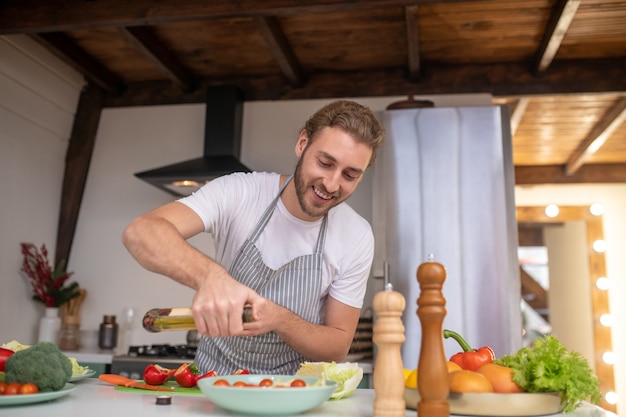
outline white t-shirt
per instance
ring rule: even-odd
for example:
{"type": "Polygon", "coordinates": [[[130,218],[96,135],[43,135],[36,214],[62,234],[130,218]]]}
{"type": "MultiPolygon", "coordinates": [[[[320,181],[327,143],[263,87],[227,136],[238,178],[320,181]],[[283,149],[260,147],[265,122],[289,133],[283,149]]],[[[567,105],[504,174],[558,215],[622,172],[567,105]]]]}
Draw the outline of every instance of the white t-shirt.
{"type": "MultiPolygon", "coordinates": [[[[254,172],[232,174],[212,180],[192,195],[179,200],[197,213],[205,224],[205,231],[213,235],[216,249],[216,260],[229,269],[241,247],[266,209],[279,192],[280,175],[276,173],[254,172]]],[[[374,239],[370,224],[346,204],[342,203],[329,211],[326,239],[323,252],[322,291],[320,299],[329,294],[338,301],[353,307],[361,308],[373,259],[374,239]]],[[[275,270],[296,257],[314,253],[322,221],[308,222],[292,216],[279,198],[272,216],[256,243],[266,265],[275,270]]]]}

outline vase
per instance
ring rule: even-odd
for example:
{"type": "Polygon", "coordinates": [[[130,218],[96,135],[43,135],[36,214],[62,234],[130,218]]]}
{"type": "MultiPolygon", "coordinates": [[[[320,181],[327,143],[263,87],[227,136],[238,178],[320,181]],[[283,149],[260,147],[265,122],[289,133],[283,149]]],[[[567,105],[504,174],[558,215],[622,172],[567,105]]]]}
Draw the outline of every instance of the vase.
{"type": "Polygon", "coordinates": [[[58,335],[61,325],[61,320],[59,316],[59,309],[55,307],[46,307],[44,315],[40,320],[39,327],[38,342],[52,342],[56,344],[58,340],[58,335]]]}

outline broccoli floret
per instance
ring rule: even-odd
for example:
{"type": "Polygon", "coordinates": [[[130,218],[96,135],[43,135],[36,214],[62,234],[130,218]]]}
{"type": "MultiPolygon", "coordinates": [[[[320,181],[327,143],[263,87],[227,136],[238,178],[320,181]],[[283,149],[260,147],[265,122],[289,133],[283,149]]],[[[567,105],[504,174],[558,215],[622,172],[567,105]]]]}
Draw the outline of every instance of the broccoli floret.
{"type": "Polygon", "coordinates": [[[63,354],[54,343],[48,342],[40,342],[27,349],[16,352],[7,359],[5,366],[5,382],[34,383],[38,387],[40,392],[58,391],[63,388],[72,375],[72,364],[68,357],[63,354]]]}

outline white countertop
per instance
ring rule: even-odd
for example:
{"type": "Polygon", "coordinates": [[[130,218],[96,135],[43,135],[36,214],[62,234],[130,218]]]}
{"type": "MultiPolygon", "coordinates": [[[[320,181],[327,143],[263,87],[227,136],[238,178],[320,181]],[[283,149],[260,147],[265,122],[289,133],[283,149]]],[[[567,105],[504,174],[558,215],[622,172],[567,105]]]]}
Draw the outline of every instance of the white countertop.
{"type": "MultiPolygon", "coordinates": [[[[203,396],[173,395],[171,405],[156,405],[156,395],[152,392],[140,393],[118,391],[112,386],[95,379],[86,379],[75,383],[77,388],[64,397],[48,402],[25,405],[0,407],[0,416],[23,417],[30,417],[39,415],[49,417],[64,417],[82,415],[93,417],[129,416],[137,417],[160,416],[211,416],[232,417],[238,415],[219,408],[203,396]]],[[[374,389],[358,389],[350,398],[334,401],[327,401],[321,406],[306,413],[307,417],[373,417],[374,389]]],[[[573,412],[569,413],[564,417],[612,417],[616,415],[589,404],[585,404],[573,412]]],[[[405,416],[414,417],[418,414],[413,410],[406,410],[405,416]]],[[[561,413],[552,416],[563,416],[561,413]]]]}

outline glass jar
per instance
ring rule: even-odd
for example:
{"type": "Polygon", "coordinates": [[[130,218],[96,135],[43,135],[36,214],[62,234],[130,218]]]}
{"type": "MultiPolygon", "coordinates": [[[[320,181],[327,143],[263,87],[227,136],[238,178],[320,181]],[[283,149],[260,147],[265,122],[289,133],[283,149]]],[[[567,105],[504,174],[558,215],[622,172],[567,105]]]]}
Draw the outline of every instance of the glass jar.
{"type": "Polygon", "coordinates": [[[77,316],[67,316],[63,318],[59,335],[59,348],[62,350],[71,351],[80,349],[80,324],[79,320],[77,316]]]}

